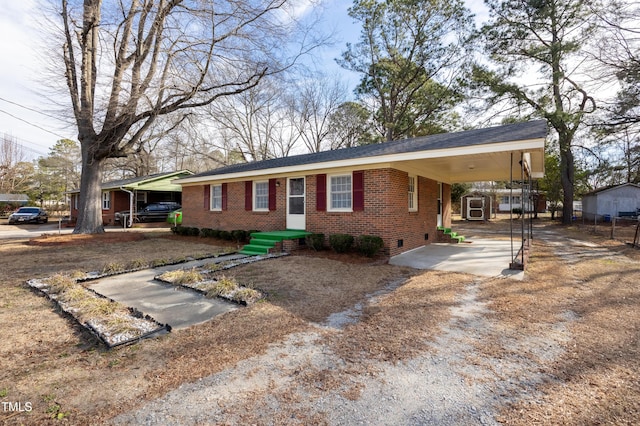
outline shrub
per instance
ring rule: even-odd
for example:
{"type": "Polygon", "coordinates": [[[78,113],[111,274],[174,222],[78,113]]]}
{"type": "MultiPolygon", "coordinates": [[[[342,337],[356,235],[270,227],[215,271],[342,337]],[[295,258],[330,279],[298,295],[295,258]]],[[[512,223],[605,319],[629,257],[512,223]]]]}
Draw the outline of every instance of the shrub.
{"type": "Polygon", "coordinates": [[[200,230],[200,234],[202,237],[209,238],[213,237],[213,234],[214,230],[210,228],[203,228],[200,230]]]}
{"type": "Polygon", "coordinates": [[[330,245],[336,253],[344,253],[348,251],[353,245],[354,239],[351,235],[345,234],[334,234],[329,236],[329,241],[330,245]]]}
{"type": "Polygon", "coordinates": [[[196,227],[186,227],[188,228],[187,235],[192,236],[199,236],[200,234],[200,229],[196,227]]]}
{"type": "Polygon", "coordinates": [[[245,241],[247,237],[247,231],[243,230],[233,230],[232,232],[231,230],[232,239],[237,243],[239,243],[245,241]]]}
{"type": "Polygon", "coordinates": [[[220,231],[219,236],[221,239],[229,241],[232,240],[232,236],[231,232],[227,231],[220,231]]]}
{"type": "Polygon", "coordinates": [[[172,232],[173,232],[178,235],[185,236],[190,235],[190,233],[192,228],[180,225],[171,228],[172,232]]]}
{"type": "Polygon", "coordinates": [[[362,235],[358,237],[358,249],[359,253],[367,257],[374,257],[384,246],[383,239],[377,236],[366,235],[362,235]]]}
{"type": "Polygon", "coordinates": [[[212,231],[211,229],[211,237],[214,238],[220,238],[220,233],[221,231],[217,229],[213,229],[212,231]]]}
{"type": "Polygon", "coordinates": [[[324,234],[320,233],[315,233],[317,234],[312,234],[307,236],[306,238],[306,242],[307,246],[311,247],[313,250],[318,251],[322,250],[324,247],[324,234]]]}

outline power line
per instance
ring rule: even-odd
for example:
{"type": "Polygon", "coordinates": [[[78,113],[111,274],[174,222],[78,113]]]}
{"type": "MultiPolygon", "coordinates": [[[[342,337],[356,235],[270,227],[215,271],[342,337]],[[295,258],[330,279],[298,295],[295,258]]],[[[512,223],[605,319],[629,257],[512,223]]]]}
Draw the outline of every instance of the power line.
{"type": "Polygon", "coordinates": [[[26,146],[25,143],[28,143],[41,148],[37,143],[20,138],[12,135],[5,132],[2,137],[6,140],[10,140],[18,145],[22,148],[31,152],[37,154],[44,156],[49,155],[42,151],[26,146]]]}
{"type": "Polygon", "coordinates": [[[4,110],[0,109],[0,113],[1,112],[27,124],[37,128],[41,130],[51,134],[61,139],[66,139],[66,137],[62,136],[42,127],[38,125],[21,118],[14,115],[4,110]]]}
{"type": "Polygon", "coordinates": [[[54,119],[59,120],[59,117],[57,117],[52,115],[35,109],[7,99],[0,96],[0,100],[17,106],[37,113],[54,119]]]}

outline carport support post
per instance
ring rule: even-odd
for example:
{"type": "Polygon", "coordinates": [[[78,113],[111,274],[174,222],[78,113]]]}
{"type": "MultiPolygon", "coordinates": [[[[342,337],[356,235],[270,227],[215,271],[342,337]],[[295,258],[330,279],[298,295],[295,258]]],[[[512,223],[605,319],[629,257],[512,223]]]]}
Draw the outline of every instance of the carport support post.
{"type": "Polygon", "coordinates": [[[520,155],[521,175],[521,192],[520,196],[521,204],[521,215],[522,219],[521,224],[521,262],[523,266],[525,264],[524,253],[525,249],[524,245],[525,239],[525,223],[526,209],[525,188],[524,173],[525,169],[524,160],[524,155],[521,151],[520,155]]]}
{"type": "Polygon", "coordinates": [[[128,216],[129,223],[129,227],[132,227],[133,223],[133,209],[134,197],[134,193],[122,187],[120,187],[121,190],[130,194],[130,201],[129,218],[128,216]]]}

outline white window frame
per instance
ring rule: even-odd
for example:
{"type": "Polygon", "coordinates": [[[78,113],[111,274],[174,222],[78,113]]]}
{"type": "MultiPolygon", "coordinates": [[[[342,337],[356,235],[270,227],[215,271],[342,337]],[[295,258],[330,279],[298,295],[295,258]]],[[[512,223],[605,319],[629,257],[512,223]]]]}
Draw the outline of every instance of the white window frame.
{"type": "Polygon", "coordinates": [[[79,194],[74,194],[73,197],[74,209],[78,210],[79,200],[79,194]]]}
{"type": "Polygon", "coordinates": [[[102,192],[102,210],[110,210],[111,206],[111,191],[106,191],[102,192]]]}
{"type": "Polygon", "coordinates": [[[145,205],[148,204],[148,192],[146,191],[136,191],[135,195],[136,205],[139,204],[145,205]]]}
{"type": "Polygon", "coordinates": [[[418,177],[415,175],[408,175],[408,212],[418,212],[418,177]]]}
{"type": "Polygon", "coordinates": [[[265,181],[253,181],[253,211],[260,212],[269,211],[269,180],[265,181]],[[266,207],[257,207],[258,201],[258,185],[266,185],[266,195],[262,194],[259,196],[263,197],[267,196],[266,197],[266,207]]]}
{"type": "Polygon", "coordinates": [[[210,210],[213,211],[222,211],[222,184],[217,184],[219,185],[211,185],[210,188],[210,210]],[[218,196],[214,195],[214,191],[219,188],[219,194],[218,196]],[[220,201],[219,202],[217,206],[216,205],[216,200],[220,201]]]}
{"type": "Polygon", "coordinates": [[[349,174],[336,174],[328,176],[328,186],[327,190],[328,196],[328,201],[327,210],[331,212],[353,212],[353,176],[350,172],[349,174]],[[350,198],[349,200],[351,205],[347,208],[344,207],[340,208],[333,208],[333,201],[334,193],[332,189],[333,185],[332,184],[333,179],[342,177],[348,177],[350,185],[349,190],[350,198]]]}

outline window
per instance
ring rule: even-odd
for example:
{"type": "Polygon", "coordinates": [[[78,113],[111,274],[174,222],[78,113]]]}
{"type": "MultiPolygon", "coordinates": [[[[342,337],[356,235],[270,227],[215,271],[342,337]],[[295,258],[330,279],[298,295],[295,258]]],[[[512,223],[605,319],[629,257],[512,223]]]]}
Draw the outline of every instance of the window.
{"type": "Polygon", "coordinates": [[[329,210],[336,211],[351,211],[352,207],[352,175],[342,175],[338,176],[330,176],[330,197],[329,210]]]}
{"type": "Polygon", "coordinates": [[[269,211],[269,181],[263,181],[261,182],[254,182],[254,201],[253,210],[258,211],[269,211]]]}
{"type": "Polygon", "coordinates": [[[111,202],[110,191],[107,191],[102,193],[102,209],[105,210],[109,210],[111,202]]]}
{"type": "Polygon", "coordinates": [[[136,191],[135,197],[136,201],[136,210],[141,210],[144,206],[148,204],[148,193],[146,192],[140,192],[136,191]]]}
{"type": "Polygon", "coordinates": [[[211,201],[210,210],[217,211],[222,211],[222,184],[218,185],[211,185],[210,189],[211,191],[211,198],[210,196],[211,201]]]}
{"type": "Polygon", "coordinates": [[[501,203],[504,204],[509,204],[510,200],[509,196],[502,196],[501,199],[501,203]]]}
{"type": "Polygon", "coordinates": [[[512,204],[517,205],[521,204],[521,197],[519,196],[515,196],[514,195],[512,204]]]}
{"type": "Polygon", "coordinates": [[[411,176],[411,174],[408,178],[408,211],[413,212],[418,211],[417,180],[416,176],[411,176]]]}

